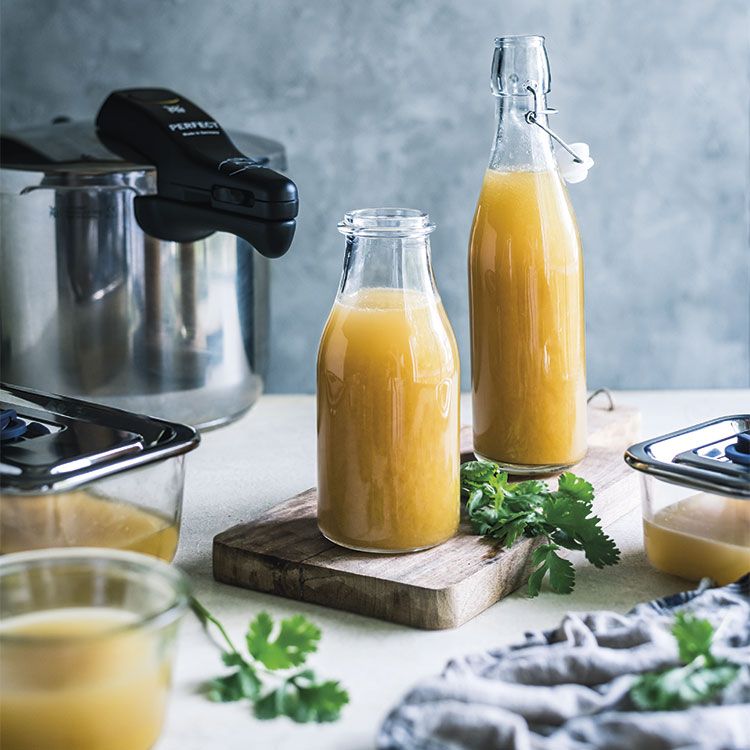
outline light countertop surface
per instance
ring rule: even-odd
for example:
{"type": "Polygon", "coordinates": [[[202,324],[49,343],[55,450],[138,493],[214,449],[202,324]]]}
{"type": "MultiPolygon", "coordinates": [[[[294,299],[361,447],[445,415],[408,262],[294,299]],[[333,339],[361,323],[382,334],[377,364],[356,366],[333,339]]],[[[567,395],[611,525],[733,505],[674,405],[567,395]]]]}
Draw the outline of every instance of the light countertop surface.
{"type": "MultiPolygon", "coordinates": [[[[583,562],[578,568],[576,590],[568,597],[545,592],[531,601],[521,589],[458,629],[447,631],[422,631],[361,616],[215,583],[211,571],[212,537],[222,530],[253,518],[262,511],[315,484],[315,397],[306,396],[264,396],[239,422],[204,434],[200,449],[188,456],[182,532],[176,563],[191,576],[197,597],[223,622],[237,643],[242,641],[249,620],[265,609],[277,619],[301,612],[323,629],[319,650],[309,661],[323,679],[339,679],[351,694],[340,721],[322,725],[298,725],[284,718],[263,722],[254,719],[249,703],[213,704],[196,691],[201,682],[224,672],[216,649],[207,639],[191,614],[181,625],[174,689],[164,734],[156,750],[235,750],[288,748],[292,749],[361,750],[373,748],[377,728],[389,709],[417,680],[440,672],[448,658],[520,640],[527,630],[554,626],[568,610],[599,609],[625,611],[640,601],[690,588],[692,584],[651,570],[643,553],[640,513],[632,512],[607,529],[622,550],[622,563],[600,571],[583,562]]],[[[698,391],[635,391],[615,393],[616,403],[638,406],[642,411],[644,436],[653,436],[701,421],[750,409],[750,390],[698,391]]],[[[470,401],[464,396],[464,422],[468,421],[470,401]]]]}

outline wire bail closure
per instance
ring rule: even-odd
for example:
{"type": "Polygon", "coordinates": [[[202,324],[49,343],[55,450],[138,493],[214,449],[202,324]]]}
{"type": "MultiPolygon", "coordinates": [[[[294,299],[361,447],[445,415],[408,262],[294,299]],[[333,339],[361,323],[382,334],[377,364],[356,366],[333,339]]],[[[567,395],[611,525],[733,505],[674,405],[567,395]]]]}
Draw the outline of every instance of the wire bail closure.
{"type": "Polygon", "coordinates": [[[526,89],[532,93],[534,104],[534,108],[526,113],[525,118],[528,123],[539,127],[559,144],[572,156],[575,163],[584,164],[584,159],[579,156],[564,140],[551,130],[540,122],[538,118],[542,115],[548,115],[558,113],[557,109],[549,107],[542,109],[541,106],[537,82],[529,81],[526,85],[526,89]]]}

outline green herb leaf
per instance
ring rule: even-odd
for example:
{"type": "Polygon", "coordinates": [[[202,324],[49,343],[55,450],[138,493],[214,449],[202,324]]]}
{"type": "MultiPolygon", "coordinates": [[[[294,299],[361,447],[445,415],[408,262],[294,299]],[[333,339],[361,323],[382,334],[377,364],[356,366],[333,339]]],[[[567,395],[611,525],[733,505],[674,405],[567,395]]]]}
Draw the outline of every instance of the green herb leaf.
{"type": "Polygon", "coordinates": [[[559,478],[557,490],[551,491],[546,482],[539,480],[528,480],[510,484],[507,474],[494,463],[483,461],[471,461],[461,466],[461,485],[472,530],[507,546],[513,545],[521,536],[546,539],[546,544],[538,548],[532,561],[536,567],[529,578],[529,596],[538,596],[544,576],[548,574],[552,590],[561,593],[569,593],[574,588],[575,572],[573,565],[555,552],[560,547],[583,551],[587,559],[598,568],[619,562],[620,553],[614,541],[602,531],[600,518],[592,513],[594,490],[589,482],[569,472],[563,473],[559,478]]]}
{"type": "Polygon", "coordinates": [[[708,702],[733,681],[739,672],[739,666],[726,661],[715,659],[710,650],[714,629],[710,622],[686,613],[678,613],[672,628],[677,643],[682,666],[662,671],[642,674],[631,686],[629,694],[636,707],[642,710],[679,710],[708,702]]]}
{"type": "Polygon", "coordinates": [[[246,699],[252,702],[256,718],[270,719],[285,715],[297,722],[326,722],[338,719],[342,708],[349,700],[347,692],[335,681],[318,681],[313,670],[305,669],[281,679],[273,676],[273,670],[290,668],[304,663],[308,654],[316,650],[321,635],[319,629],[300,615],[282,620],[275,639],[270,638],[275,628],[269,613],[262,612],[250,623],[246,637],[249,655],[247,659],[235,648],[221,623],[197,600],[192,600],[191,608],[208,632],[209,626],[217,629],[228,649],[219,644],[222,662],[227,666],[236,668],[231,673],[211,680],[204,687],[206,697],[215,702],[231,702],[246,699]],[[277,687],[269,689],[268,680],[274,680],[277,687]]]}
{"type": "Polygon", "coordinates": [[[591,507],[594,497],[594,492],[593,487],[588,481],[569,472],[566,472],[560,475],[558,482],[558,488],[556,492],[557,496],[564,496],[582,503],[586,503],[591,507]]]}
{"type": "MultiPolygon", "coordinates": [[[[473,489],[484,489],[485,484],[495,490],[501,485],[500,477],[502,473],[498,465],[489,462],[479,461],[471,461],[464,463],[461,467],[461,482],[465,492],[469,492],[473,489]]],[[[507,473],[505,477],[507,481],[507,473]]]]}
{"type": "Polygon", "coordinates": [[[494,536],[502,541],[505,545],[509,547],[513,545],[517,539],[523,535],[532,519],[532,516],[528,513],[519,513],[505,522],[501,527],[495,530],[494,536]]]}
{"type": "Polygon", "coordinates": [[[246,665],[246,661],[239,653],[235,652],[222,652],[221,657],[223,663],[227,666],[242,666],[246,665]]]}
{"type": "Polygon", "coordinates": [[[549,489],[545,482],[540,480],[526,480],[515,484],[507,483],[505,489],[507,501],[513,510],[539,508],[544,498],[549,493],[549,489]]]}
{"type": "Polygon", "coordinates": [[[630,689],[630,696],[637,708],[641,710],[681,710],[691,706],[708,702],[735,679],[739,671],[739,666],[725,662],[719,662],[709,666],[706,657],[698,656],[686,666],[671,669],[658,673],[647,673],[639,677],[630,689]]]}
{"type": "Polygon", "coordinates": [[[321,631],[301,614],[282,620],[277,637],[273,640],[269,639],[273,629],[273,622],[269,614],[262,611],[250,625],[246,638],[248,650],[252,656],[270,670],[285,669],[303,664],[308,654],[315,651],[321,636],[321,631]]]}
{"type": "Polygon", "coordinates": [[[297,721],[303,721],[330,722],[339,719],[341,708],[348,702],[349,698],[347,691],[342,688],[338,682],[332,680],[312,684],[307,687],[299,687],[300,705],[301,710],[293,718],[297,721]]]}
{"type": "Polygon", "coordinates": [[[551,529],[549,536],[556,543],[569,549],[582,550],[589,561],[597,567],[616,564],[619,560],[620,554],[614,541],[604,533],[600,526],[600,519],[591,513],[591,501],[579,498],[557,491],[548,495],[543,504],[543,522],[551,529]]]}
{"type": "Polygon", "coordinates": [[[573,564],[568,560],[561,557],[554,552],[550,552],[548,556],[548,565],[550,586],[554,592],[562,594],[570,593],[573,589],[575,584],[575,570],[573,564]]]}
{"type": "MultiPolygon", "coordinates": [[[[270,720],[285,715],[285,691],[281,687],[269,692],[254,703],[253,709],[255,717],[262,720],[270,720]]],[[[283,687],[286,688],[286,682],[283,687]]]]}
{"type": "Polygon", "coordinates": [[[544,544],[535,550],[532,555],[532,563],[538,566],[530,576],[528,586],[529,596],[534,597],[539,594],[544,574],[549,573],[550,588],[557,593],[569,593],[573,590],[575,579],[575,571],[571,562],[557,555],[556,550],[560,548],[554,544],[544,544]]]}
{"type": "Polygon", "coordinates": [[[680,661],[686,664],[701,655],[710,656],[710,649],[714,631],[710,621],[696,617],[688,613],[681,612],[676,615],[675,622],[672,628],[672,632],[677,642],[680,661]]]}
{"type": "Polygon", "coordinates": [[[543,579],[547,571],[548,566],[545,564],[540,566],[532,572],[528,580],[528,593],[529,597],[533,598],[539,595],[543,579]]]}
{"type": "Polygon", "coordinates": [[[248,663],[244,663],[236,671],[228,675],[214,679],[208,683],[206,693],[208,698],[215,702],[228,702],[237,701],[247,698],[251,699],[257,696],[261,687],[261,683],[254,669],[248,663]]]}
{"type": "Polygon", "coordinates": [[[317,682],[314,674],[307,669],[289,678],[281,685],[261,698],[255,705],[255,714],[257,718],[267,720],[283,715],[297,722],[330,722],[338,719],[342,708],[349,700],[348,693],[335,681],[317,682]]]}

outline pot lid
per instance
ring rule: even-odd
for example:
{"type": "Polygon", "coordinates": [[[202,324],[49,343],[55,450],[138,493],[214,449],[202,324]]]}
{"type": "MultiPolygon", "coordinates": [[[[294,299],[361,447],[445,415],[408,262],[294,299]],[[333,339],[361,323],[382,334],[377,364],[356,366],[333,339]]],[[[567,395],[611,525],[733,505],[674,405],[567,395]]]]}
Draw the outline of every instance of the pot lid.
{"type": "Polygon", "coordinates": [[[0,486],[4,492],[18,494],[35,494],[65,491],[120,472],[185,453],[197,447],[200,439],[194,428],[75,399],[30,390],[0,383],[0,430],[2,454],[0,461],[0,486]]]}
{"type": "Polygon", "coordinates": [[[663,480],[696,489],[739,498],[750,498],[750,414],[739,414],[720,418],[685,428],[672,433],[641,442],[628,448],[625,454],[625,461],[635,469],[663,480]]]}
{"type": "MultiPolygon", "coordinates": [[[[126,160],[109,149],[99,138],[94,123],[83,121],[70,121],[65,118],[58,118],[52,124],[5,132],[0,135],[0,162],[4,168],[34,171],[94,174],[149,169],[155,166],[146,162],[126,160]]],[[[276,141],[247,133],[227,131],[239,150],[259,163],[275,169],[287,169],[284,146],[276,141]]]]}

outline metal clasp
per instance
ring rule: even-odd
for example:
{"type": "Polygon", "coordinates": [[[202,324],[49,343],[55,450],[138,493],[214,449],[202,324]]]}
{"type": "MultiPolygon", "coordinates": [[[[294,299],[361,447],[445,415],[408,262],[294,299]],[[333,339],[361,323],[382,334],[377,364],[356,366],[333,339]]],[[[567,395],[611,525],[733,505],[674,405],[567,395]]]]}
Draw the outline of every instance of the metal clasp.
{"type": "Polygon", "coordinates": [[[538,119],[540,115],[548,115],[557,113],[558,110],[554,108],[541,108],[540,98],[538,90],[538,86],[536,82],[527,82],[526,89],[531,92],[534,102],[534,109],[526,113],[525,118],[528,123],[536,125],[562,146],[573,158],[576,163],[583,164],[584,162],[583,158],[579,157],[565,141],[550,129],[541,123],[538,119]]]}

